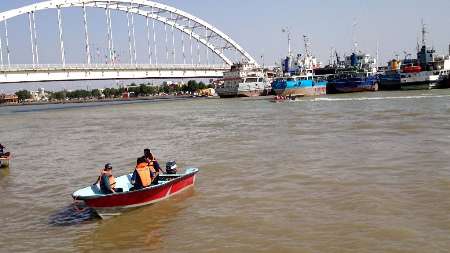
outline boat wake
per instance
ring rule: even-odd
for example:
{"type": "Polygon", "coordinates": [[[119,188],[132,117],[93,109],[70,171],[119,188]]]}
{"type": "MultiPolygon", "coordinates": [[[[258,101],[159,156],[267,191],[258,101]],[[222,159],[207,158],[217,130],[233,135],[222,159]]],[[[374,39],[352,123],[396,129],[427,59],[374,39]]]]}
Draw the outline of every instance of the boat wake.
{"type": "Polygon", "coordinates": [[[98,219],[98,215],[96,214],[94,210],[88,207],[83,203],[76,202],[50,215],[49,220],[49,225],[60,226],[68,226],[80,224],[84,223],[91,220],[98,219]]]}
{"type": "Polygon", "coordinates": [[[385,97],[370,97],[350,98],[316,98],[312,101],[357,101],[376,100],[387,100],[406,99],[412,99],[431,98],[443,98],[450,97],[450,95],[418,95],[414,96],[405,96],[385,97]]]}

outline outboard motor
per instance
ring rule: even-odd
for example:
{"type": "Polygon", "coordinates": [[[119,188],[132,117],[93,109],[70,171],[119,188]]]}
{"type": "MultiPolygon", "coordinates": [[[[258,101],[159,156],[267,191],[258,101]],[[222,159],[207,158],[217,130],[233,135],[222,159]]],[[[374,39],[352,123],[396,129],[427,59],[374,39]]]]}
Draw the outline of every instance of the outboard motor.
{"type": "Polygon", "coordinates": [[[166,173],[169,174],[177,174],[177,165],[175,161],[170,161],[166,163],[166,173]]]}

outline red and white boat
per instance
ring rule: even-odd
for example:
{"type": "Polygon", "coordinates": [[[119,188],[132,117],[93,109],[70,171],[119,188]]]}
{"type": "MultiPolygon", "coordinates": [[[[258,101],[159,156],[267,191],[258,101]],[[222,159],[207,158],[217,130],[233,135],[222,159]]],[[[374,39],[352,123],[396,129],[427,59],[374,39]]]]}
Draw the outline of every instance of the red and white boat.
{"type": "Polygon", "coordinates": [[[11,155],[9,152],[5,153],[4,155],[0,156],[0,168],[4,168],[9,167],[9,166],[11,155]]]}
{"type": "Polygon", "coordinates": [[[98,184],[93,185],[79,190],[72,194],[73,198],[78,201],[84,201],[86,205],[95,210],[101,218],[106,218],[119,215],[126,210],[152,204],[168,198],[189,188],[194,185],[196,174],[200,171],[196,168],[187,168],[183,174],[166,174],[160,175],[159,183],[143,189],[134,191],[129,191],[132,186],[131,181],[132,174],[126,175],[116,178],[116,188],[122,188],[124,192],[105,195],[101,192],[98,184]]]}

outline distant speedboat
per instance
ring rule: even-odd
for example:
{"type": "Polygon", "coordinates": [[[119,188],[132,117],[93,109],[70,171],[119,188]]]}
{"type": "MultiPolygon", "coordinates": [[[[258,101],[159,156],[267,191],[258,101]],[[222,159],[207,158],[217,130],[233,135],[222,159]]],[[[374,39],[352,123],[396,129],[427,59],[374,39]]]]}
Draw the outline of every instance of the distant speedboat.
{"type": "Polygon", "coordinates": [[[133,186],[131,183],[132,174],[126,175],[116,178],[116,188],[122,188],[123,192],[111,194],[103,194],[100,190],[98,183],[79,190],[72,194],[73,199],[84,201],[86,205],[95,210],[98,215],[103,218],[120,215],[123,211],[152,204],[168,198],[194,185],[196,174],[200,171],[196,168],[187,168],[183,174],[166,174],[160,175],[158,184],[138,190],[130,191],[133,186]]]}
{"type": "Polygon", "coordinates": [[[4,155],[0,156],[0,168],[4,168],[9,167],[11,156],[10,152],[5,153],[4,155]]]}

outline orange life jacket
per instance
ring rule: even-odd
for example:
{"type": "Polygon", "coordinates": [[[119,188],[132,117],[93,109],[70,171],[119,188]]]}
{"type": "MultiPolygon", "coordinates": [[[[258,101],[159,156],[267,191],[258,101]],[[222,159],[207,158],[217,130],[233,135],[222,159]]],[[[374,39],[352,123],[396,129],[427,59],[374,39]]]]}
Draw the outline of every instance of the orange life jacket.
{"type": "MultiPolygon", "coordinates": [[[[109,177],[109,182],[112,189],[115,189],[116,181],[115,177],[112,175],[107,176],[109,177]]],[[[103,170],[101,172],[100,178],[99,176],[98,183],[99,181],[101,185],[102,176],[107,173],[103,170]]]]}
{"type": "Polygon", "coordinates": [[[147,187],[151,185],[152,180],[150,170],[151,167],[147,165],[149,164],[147,163],[141,163],[136,166],[136,170],[141,180],[142,185],[143,187],[147,187]]]}

